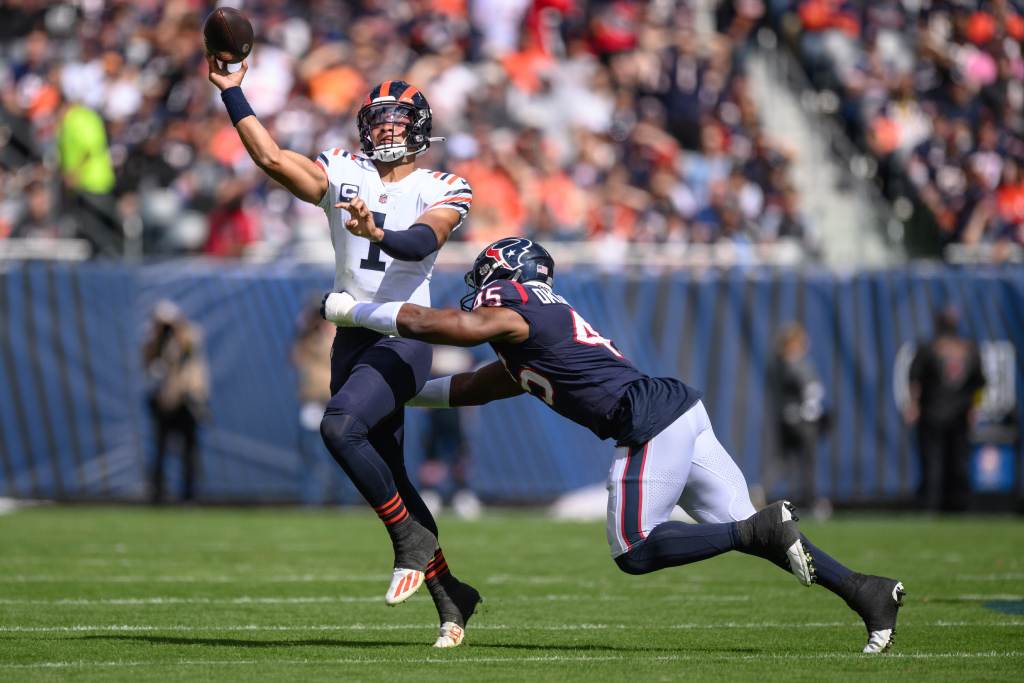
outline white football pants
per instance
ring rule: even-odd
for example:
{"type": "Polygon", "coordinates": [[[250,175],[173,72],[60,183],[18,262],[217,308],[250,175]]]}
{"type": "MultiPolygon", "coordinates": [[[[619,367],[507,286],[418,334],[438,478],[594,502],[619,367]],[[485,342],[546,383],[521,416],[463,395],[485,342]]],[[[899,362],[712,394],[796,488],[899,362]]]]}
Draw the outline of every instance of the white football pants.
{"type": "Polygon", "coordinates": [[[676,503],[699,523],[731,522],[746,519],[755,513],[743,474],[716,437],[702,402],[698,402],[669,426],[645,444],[631,448],[618,448],[609,472],[608,487],[607,537],[613,557],[619,556],[644,539],[658,525],[668,520],[676,503]]]}

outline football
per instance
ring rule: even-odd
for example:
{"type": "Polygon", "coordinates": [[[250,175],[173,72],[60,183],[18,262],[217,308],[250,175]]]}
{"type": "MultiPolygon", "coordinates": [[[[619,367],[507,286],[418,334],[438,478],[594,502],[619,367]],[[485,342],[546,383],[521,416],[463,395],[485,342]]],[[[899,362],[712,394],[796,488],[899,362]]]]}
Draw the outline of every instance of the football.
{"type": "Polygon", "coordinates": [[[204,43],[207,52],[211,53],[220,61],[233,64],[240,62],[248,56],[253,46],[254,34],[252,26],[250,22],[243,13],[236,9],[228,7],[223,7],[215,10],[206,18],[203,28],[204,43]]]}

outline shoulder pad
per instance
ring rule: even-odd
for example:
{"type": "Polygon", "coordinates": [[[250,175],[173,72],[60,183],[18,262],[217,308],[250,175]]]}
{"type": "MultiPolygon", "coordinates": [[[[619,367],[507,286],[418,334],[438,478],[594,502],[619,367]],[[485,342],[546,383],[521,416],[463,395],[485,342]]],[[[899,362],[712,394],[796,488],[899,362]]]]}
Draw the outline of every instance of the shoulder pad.
{"type": "Polygon", "coordinates": [[[480,289],[474,301],[474,309],[483,306],[521,307],[529,301],[531,295],[524,286],[517,282],[502,279],[491,283],[480,289]]]}

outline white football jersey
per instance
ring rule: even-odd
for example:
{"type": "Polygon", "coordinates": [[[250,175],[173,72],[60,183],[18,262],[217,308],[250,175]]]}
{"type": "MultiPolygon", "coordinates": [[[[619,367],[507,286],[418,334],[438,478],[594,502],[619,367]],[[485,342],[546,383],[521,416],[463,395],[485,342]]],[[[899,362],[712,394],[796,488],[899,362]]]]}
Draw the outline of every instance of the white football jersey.
{"type": "Polygon", "coordinates": [[[381,251],[379,246],[364,238],[353,235],[344,227],[350,213],[333,205],[360,196],[371,211],[377,226],[394,231],[406,230],[425,212],[432,208],[452,208],[460,214],[459,227],[465,220],[472,202],[472,191],[466,180],[454,174],[418,168],[400,181],[388,183],[382,181],[373,162],[369,158],[337,148],[322,152],[315,161],[326,170],[330,186],[319,204],[327,215],[336,261],[335,291],[346,290],[358,299],[376,302],[406,301],[425,306],[430,306],[429,282],[436,257],[436,251],[420,261],[397,261],[381,251]]]}

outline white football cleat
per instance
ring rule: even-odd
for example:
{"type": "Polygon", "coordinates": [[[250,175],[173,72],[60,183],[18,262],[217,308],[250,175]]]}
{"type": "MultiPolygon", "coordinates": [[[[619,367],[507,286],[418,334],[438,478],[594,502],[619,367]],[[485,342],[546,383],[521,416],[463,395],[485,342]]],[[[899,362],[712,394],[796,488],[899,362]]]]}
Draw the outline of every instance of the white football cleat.
{"type": "Polygon", "coordinates": [[[869,634],[869,640],[861,652],[869,654],[879,654],[887,651],[891,646],[894,641],[893,636],[893,629],[885,629],[874,631],[869,634]]]}
{"type": "Polygon", "coordinates": [[[454,622],[449,621],[443,623],[440,627],[439,635],[433,646],[436,648],[452,648],[458,646],[463,642],[465,634],[464,629],[454,622]]]}
{"type": "Polygon", "coordinates": [[[395,568],[392,577],[389,587],[385,596],[385,601],[389,606],[393,606],[402,603],[413,595],[424,583],[424,572],[418,570],[401,568],[395,568]]]}
{"type": "MultiPolygon", "coordinates": [[[[804,586],[811,586],[815,581],[815,572],[811,554],[807,552],[797,531],[795,535],[791,535],[786,539],[791,542],[786,551],[791,571],[796,577],[799,583],[804,586]]],[[[793,530],[795,530],[795,522],[798,518],[793,512],[793,506],[787,502],[781,508],[783,522],[793,522],[793,530]]]]}
{"type": "Polygon", "coordinates": [[[853,593],[847,602],[864,620],[869,639],[861,652],[869,654],[880,654],[890,650],[895,641],[898,612],[903,605],[907,592],[902,582],[897,580],[879,576],[855,574],[850,577],[853,593]]]}

